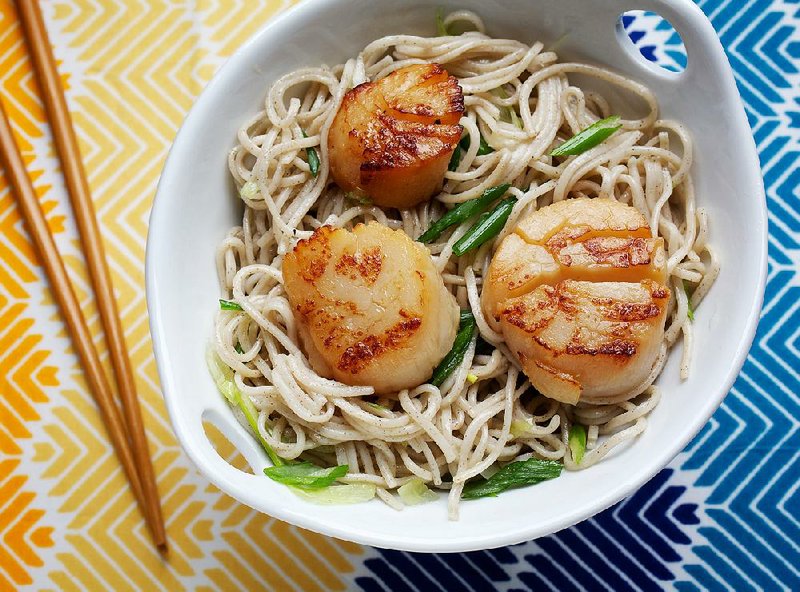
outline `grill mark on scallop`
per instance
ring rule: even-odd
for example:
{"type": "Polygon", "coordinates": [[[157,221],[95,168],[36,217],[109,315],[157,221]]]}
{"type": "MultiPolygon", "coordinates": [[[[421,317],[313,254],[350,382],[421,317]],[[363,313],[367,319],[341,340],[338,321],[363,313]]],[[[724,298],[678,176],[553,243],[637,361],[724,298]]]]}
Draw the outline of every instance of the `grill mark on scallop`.
{"type": "Polygon", "coordinates": [[[322,227],[309,238],[299,241],[296,248],[308,249],[308,263],[302,271],[301,276],[305,281],[313,285],[315,281],[321,277],[327,267],[327,263],[331,256],[329,241],[329,236],[332,229],[329,227],[322,227]]]}
{"type": "Polygon", "coordinates": [[[409,208],[427,199],[440,190],[450,158],[463,133],[459,121],[464,111],[463,92],[457,80],[437,64],[415,64],[397,70],[374,82],[365,82],[346,93],[328,134],[328,149],[331,176],[344,191],[358,191],[370,197],[378,205],[386,207],[409,208]]]}
{"type": "Polygon", "coordinates": [[[380,274],[382,269],[383,257],[380,247],[375,246],[362,252],[357,252],[353,255],[346,253],[341,255],[335,266],[336,272],[355,281],[359,276],[369,285],[374,284],[380,274]]]}
{"type": "Polygon", "coordinates": [[[543,393],[571,404],[577,403],[584,394],[589,398],[607,396],[627,391],[643,380],[659,350],[670,290],[655,280],[666,281],[666,259],[662,238],[653,238],[645,218],[632,207],[611,200],[578,198],[548,206],[519,222],[497,249],[483,284],[482,304],[485,314],[496,319],[509,346],[516,354],[533,385],[543,393]]]}
{"type": "Polygon", "coordinates": [[[376,222],[358,225],[352,230],[323,227],[285,256],[283,263],[284,289],[295,316],[299,338],[312,366],[320,375],[354,385],[374,386],[376,393],[387,394],[424,383],[450,348],[457,332],[459,311],[455,298],[449,293],[427,250],[400,230],[393,230],[376,222]],[[327,256],[323,273],[306,274],[306,268],[323,254],[327,256]]]}
{"type": "Polygon", "coordinates": [[[375,358],[382,355],[388,351],[397,349],[407,341],[422,325],[422,320],[418,317],[413,317],[396,324],[380,335],[370,335],[347,348],[339,359],[337,369],[354,374],[359,372],[375,358]]]}
{"type": "Polygon", "coordinates": [[[597,347],[588,347],[584,345],[579,335],[573,336],[574,342],[569,344],[564,351],[568,354],[573,355],[589,355],[593,356],[600,355],[605,355],[621,357],[631,357],[635,355],[637,351],[637,344],[632,341],[616,339],[610,341],[604,342],[597,347]]]}
{"type": "Polygon", "coordinates": [[[650,263],[650,258],[647,239],[635,238],[624,239],[619,242],[611,240],[604,240],[593,238],[583,242],[585,249],[597,263],[608,263],[616,267],[627,267],[639,265],[646,265],[650,263]]]}

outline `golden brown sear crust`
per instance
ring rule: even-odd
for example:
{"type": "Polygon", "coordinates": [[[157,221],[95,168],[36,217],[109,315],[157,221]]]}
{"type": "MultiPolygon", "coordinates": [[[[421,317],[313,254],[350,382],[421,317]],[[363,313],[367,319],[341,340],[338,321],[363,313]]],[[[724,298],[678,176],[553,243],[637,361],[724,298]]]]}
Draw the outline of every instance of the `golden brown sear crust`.
{"type": "Polygon", "coordinates": [[[376,204],[386,207],[408,208],[428,199],[440,188],[451,156],[460,138],[462,130],[458,122],[464,110],[463,94],[458,81],[437,64],[420,64],[402,68],[375,82],[362,83],[346,94],[332,124],[328,139],[330,170],[335,181],[342,189],[369,196],[376,204]]]}
{"type": "Polygon", "coordinates": [[[619,339],[613,339],[609,341],[605,341],[594,347],[588,347],[583,343],[579,334],[573,336],[573,341],[568,344],[565,349],[565,353],[572,355],[589,355],[593,356],[600,355],[616,356],[625,358],[634,356],[637,352],[637,346],[636,342],[619,339]]]}
{"type": "Polygon", "coordinates": [[[649,279],[638,283],[606,282],[588,282],[564,280],[554,286],[542,285],[527,294],[511,299],[499,313],[501,331],[512,350],[516,352],[532,384],[544,394],[571,404],[578,402],[575,396],[602,397],[623,393],[627,384],[639,384],[647,375],[660,346],[669,298],[649,279]],[[577,392],[572,385],[554,379],[546,368],[575,380],[581,387],[577,392]]]}
{"type": "Polygon", "coordinates": [[[360,276],[369,285],[374,284],[378,277],[381,271],[384,257],[381,251],[380,247],[376,246],[354,255],[343,253],[335,265],[336,272],[347,277],[354,280],[360,276]]]}
{"type": "Polygon", "coordinates": [[[299,242],[283,261],[284,287],[297,324],[297,332],[311,364],[320,375],[338,380],[346,384],[372,386],[379,393],[389,394],[424,383],[450,348],[458,326],[459,310],[454,298],[447,290],[427,250],[403,233],[374,222],[357,225],[352,231],[322,226],[308,239],[299,242]]]}
{"type": "Polygon", "coordinates": [[[587,239],[582,243],[586,251],[595,263],[607,263],[615,267],[629,267],[635,265],[647,265],[651,261],[647,238],[618,238],[614,237],[604,238],[598,238],[587,239]]]}
{"type": "Polygon", "coordinates": [[[589,399],[624,394],[645,379],[657,357],[663,336],[669,292],[666,286],[666,258],[663,238],[653,238],[644,217],[632,207],[612,200],[577,198],[547,206],[520,221],[514,231],[501,242],[490,264],[481,295],[483,313],[495,320],[508,345],[517,355],[532,384],[547,396],[573,405],[582,398],[589,399]]]}
{"type": "Polygon", "coordinates": [[[306,252],[306,264],[301,271],[301,277],[307,282],[313,284],[324,272],[331,255],[330,251],[329,238],[332,228],[323,226],[309,238],[299,241],[297,247],[306,252]]]}
{"type": "Polygon", "coordinates": [[[422,123],[431,123],[447,125],[454,125],[458,123],[464,111],[464,103],[463,92],[456,78],[450,75],[438,64],[420,64],[402,68],[377,82],[387,106],[394,117],[422,123]]]}
{"type": "Polygon", "coordinates": [[[422,325],[422,320],[415,316],[406,320],[400,321],[379,335],[370,335],[345,349],[337,365],[338,369],[355,375],[376,358],[388,352],[397,350],[404,346],[413,335],[422,325]]]}
{"type": "Polygon", "coordinates": [[[356,137],[361,141],[364,147],[360,178],[363,186],[368,186],[376,174],[393,169],[423,167],[427,162],[446,155],[448,160],[461,135],[461,127],[457,125],[426,124],[415,121],[406,121],[384,114],[379,114],[376,122],[371,123],[363,135],[356,133],[356,137]]]}

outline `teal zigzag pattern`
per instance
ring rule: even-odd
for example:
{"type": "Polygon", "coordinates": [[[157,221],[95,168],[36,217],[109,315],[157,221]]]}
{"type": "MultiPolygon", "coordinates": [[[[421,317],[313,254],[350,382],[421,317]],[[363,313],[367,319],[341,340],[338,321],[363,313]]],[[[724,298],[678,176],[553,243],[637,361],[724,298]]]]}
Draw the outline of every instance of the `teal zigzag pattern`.
{"type": "MultiPolygon", "coordinates": [[[[760,155],[767,192],[770,228],[768,283],[759,331],[743,370],[725,402],[693,442],[669,466],[633,496],[592,519],[557,534],[525,544],[495,550],[452,555],[435,555],[382,551],[367,560],[356,583],[364,591],[409,590],[663,590],[800,590],[800,329],[800,7],[800,0],[696,0],[715,26],[734,69],[760,155]]],[[[679,36],[656,15],[638,13],[625,17],[626,31],[645,57],[669,69],[681,69],[687,61],[679,36]]]]}

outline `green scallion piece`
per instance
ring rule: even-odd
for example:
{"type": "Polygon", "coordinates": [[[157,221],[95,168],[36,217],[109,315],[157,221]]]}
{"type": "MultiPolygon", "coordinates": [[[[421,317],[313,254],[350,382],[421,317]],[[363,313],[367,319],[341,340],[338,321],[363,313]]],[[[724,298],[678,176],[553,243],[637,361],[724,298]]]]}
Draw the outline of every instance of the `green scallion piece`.
{"type": "Polygon", "coordinates": [[[243,309],[237,302],[221,299],[219,299],[220,310],[226,310],[243,311],[243,309]]]}
{"type": "Polygon", "coordinates": [[[460,204],[449,211],[441,218],[432,224],[428,230],[420,236],[417,240],[423,243],[429,243],[437,239],[447,228],[461,223],[467,220],[476,214],[484,211],[492,203],[497,199],[503,196],[510,187],[508,183],[485,190],[479,198],[467,201],[460,204]]]}
{"type": "Polygon", "coordinates": [[[345,193],[345,198],[349,200],[353,201],[359,205],[372,205],[373,201],[372,200],[367,193],[360,189],[356,189],[345,193]]]}
{"type": "Polygon", "coordinates": [[[479,142],[479,148],[476,155],[481,156],[486,155],[494,152],[495,151],[486,141],[481,134],[479,142]]]}
{"type": "Polygon", "coordinates": [[[547,461],[531,458],[524,461],[517,461],[506,465],[488,479],[479,479],[468,483],[464,488],[461,495],[461,499],[475,499],[485,497],[495,497],[500,493],[509,489],[533,485],[560,476],[563,467],[560,463],[553,461],[547,461]]]}
{"type": "MultiPolygon", "coordinates": [[[[501,107],[501,120],[511,123],[520,129],[523,129],[523,125],[516,112],[516,110],[513,106],[501,107]]],[[[502,86],[493,90],[491,93],[503,99],[508,99],[509,95],[502,86]]]]}
{"type": "Polygon", "coordinates": [[[451,349],[434,371],[430,383],[437,387],[441,386],[450,374],[460,365],[469,346],[475,329],[475,323],[474,318],[466,320],[457,334],[451,349]]]}
{"type": "Polygon", "coordinates": [[[477,248],[500,233],[512,211],[514,206],[517,202],[517,198],[511,197],[503,200],[492,210],[481,215],[475,224],[467,231],[463,237],[456,242],[453,248],[453,252],[456,256],[460,256],[469,251],[477,248]]]}
{"type": "Polygon", "coordinates": [[[206,358],[208,369],[218,390],[228,401],[231,405],[240,409],[254,434],[275,466],[281,466],[288,462],[278,456],[261,435],[258,426],[258,412],[249,397],[241,393],[235,383],[233,370],[222,361],[213,349],[209,348],[206,353],[206,358]]]}
{"type": "Polygon", "coordinates": [[[318,490],[329,486],[337,479],[347,474],[348,465],[341,465],[329,468],[321,468],[309,462],[302,462],[264,468],[264,474],[275,481],[304,490],[318,490]]]}
{"type": "MultiPolygon", "coordinates": [[[[480,135],[479,140],[479,146],[478,150],[476,154],[479,156],[487,155],[495,151],[486,141],[482,135],[480,135]]],[[[464,151],[468,150],[471,144],[470,137],[467,133],[460,141],[459,145],[464,151]]]]}
{"type": "MultiPolygon", "coordinates": [[[[469,149],[470,143],[470,139],[469,135],[465,135],[456,147],[451,158],[447,169],[452,172],[457,170],[458,166],[460,163],[463,152],[469,149]]],[[[479,141],[479,147],[476,155],[481,156],[494,152],[494,150],[481,135],[479,141]]]]}
{"type": "Polygon", "coordinates": [[[580,464],[585,454],[587,439],[587,432],[584,426],[576,423],[572,425],[569,434],[568,441],[570,450],[573,458],[576,464],[580,464]]]}
{"type": "Polygon", "coordinates": [[[444,11],[442,8],[438,8],[436,12],[436,20],[437,36],[450,36],[451,34],[448,30],[444,22],[444,11]]]}
{"type": "Polygon", "coordinates": [[[449,162],[448,171],[452,172],[457,170],[461,160],[462,152],[460,145],[456,145],[456,146],[449,162]]]}
{"type": "Polygon", "coordinates": [[[462,309],[460,312],[459,329],[464,327],[468,323],[474,323],[475,321],[474,316],[471,310],[462,309]]]}
{"type": "Polygon", "coordinates": [[[620,117],[616,115],[596,122],[572,137],[550,153],[550,156],[558,156],[579,155],[600,144],[623,126],[619,123],[620,117]]]}
{"type": "MultiPolygon", "coordinates": [[[[320,166],[320,160],[317,151],[314,147],[307,147],[306,150],[308,162],[311,174],[315,178],[317,177],[319,172],[320,166]]],[[[303,137],[306,138],[308,137],[303,130],[303,137]]]]}
{"type": "Polygon", "coordinates": [[[360,503],[367,501],[375,497],[377,487],[373,484],[363,483],[353,483],[349,484],[335,484],[322,489],[313,490],[297,488],[289,488],[299,497],[309,502],[320,505],[340,505],[360,503]]]}
{"type": "Polygon", "coordinates": [[[406,483],[398,488],[398,494],[405,505],[416,505],[437,500],[439,496],[427,487],[425,483],[418,477],[414,477],[406,483]]]}
{"type": "Polygon", "coordinates": [[[687,305],[688,309],[687,314],[689,320],[693,322],[695,317],[694,310],[691,303],[691,294],[687,283],[684,279],[683,285],[687,298],[687,305]]]}
{"type": "Polygon", "coordinates": [[[241,188],[239,193],[241,198],[248,199],[254,199],[258,195],[259,191],[258,185],[252,181],[247,181],[241,188]]]}
{"type": "Polygon", "coordinates": [[[526,434],[534,427],[530,422],[523,420],[512,420],[510,427],[510,432],[513,438],[517,438],[526,434]]]}

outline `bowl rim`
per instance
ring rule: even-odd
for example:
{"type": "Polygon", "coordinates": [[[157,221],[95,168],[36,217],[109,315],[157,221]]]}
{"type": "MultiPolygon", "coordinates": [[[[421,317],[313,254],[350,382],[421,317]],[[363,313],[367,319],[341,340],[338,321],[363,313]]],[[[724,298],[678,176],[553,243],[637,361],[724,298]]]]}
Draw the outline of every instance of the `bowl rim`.
{"type": "MultiPolygon", "coordinates": [[[[603,511],[630,495],[655,476],[695,437],[720,405],[740,373],[755,338],[765,291],[768,268],[768,216],[766,196],[753,132],[748,133],[749,141],[739,148],[753,169],[757,195],[751,195],[750,199],[758,199],[758,219],[752,221],[753,232],[761,234],[756,295],[749,310],[744,332],[717,392],[711,393],[703,410],[690,421],[690,427],[685,436],[670,443],[638,478],[625,480],[624,484],[599,496],[589,515],[584,508],[562,513],[543,528],[539,525],[508,529],[499,533],[462,537],[452,543],[443,544],[438,540],[432,543],[414,536],[386,533],[379,535],[357,528],[339,526],[340,521],[292,511],[251,496],[233,494],[225,481],[208,463],[208,459],[186,443],[187,435],[178,419],[180,413],[173,390],[168,351],[156,284],[156,260],[163,225],[160,204],[167,200],[165,187],[169,181],[176,154],[185,141],[190,124],[219,87],[224,87],[234,69],[234,65],[274,29],[282,28],[295,21],[305,22],[313,17],[319,6],[339,4],[342,0],[305,0],[272,18],[234,52],[219,69],[196,99],[177,132],[162,169],[149,219],[145,259],[146,297],[153,348],[164,399],[178,442],[199,471],[213,484],[242,503],[258,511],[318,533],[377,547],[420,552],[461,552],[498,547],[522,542],[557,532],[603,511]]],[[[742,102],[729,63],[719,40],[705,14],[690,0],[640,0],[636,5],[646,9],[650,5],[668,1],[690,18],[701,19],[705,34],[712,34],[724,61],[723,77],[742,102]]],[[[750,129],[743,106],[734,114],[738,124],[750,129]]],[[[662,14],[671,13],[673,9],[661,9],[662,14]]]]}

